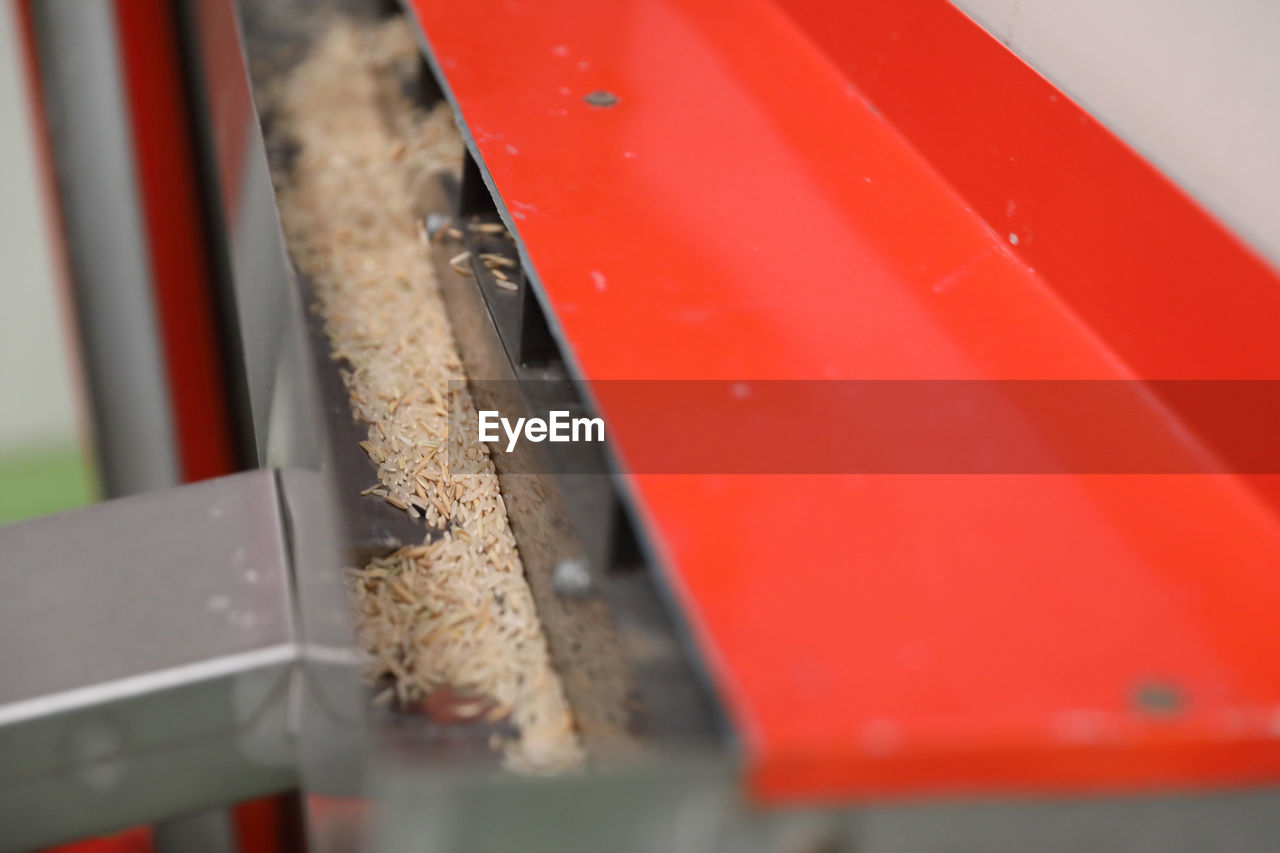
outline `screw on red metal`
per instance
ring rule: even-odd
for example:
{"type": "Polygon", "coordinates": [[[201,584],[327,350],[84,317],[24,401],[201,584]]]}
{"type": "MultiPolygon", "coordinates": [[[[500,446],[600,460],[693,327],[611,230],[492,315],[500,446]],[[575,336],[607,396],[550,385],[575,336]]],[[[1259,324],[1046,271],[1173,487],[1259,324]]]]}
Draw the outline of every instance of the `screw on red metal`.
{"type": "Polygon", "coordinates": [[[596,107],[605,108],[615,106],[619,101],[617,96],[611,92],[604,90],[595,90],[584,96],[584,100],[589,104],[596,107]]]}

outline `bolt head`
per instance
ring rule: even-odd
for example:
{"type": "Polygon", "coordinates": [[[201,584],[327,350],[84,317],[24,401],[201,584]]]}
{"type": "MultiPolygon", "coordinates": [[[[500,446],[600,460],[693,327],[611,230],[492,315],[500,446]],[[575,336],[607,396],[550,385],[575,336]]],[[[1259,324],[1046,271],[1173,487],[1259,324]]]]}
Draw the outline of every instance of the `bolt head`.
{"type": "Polygon", "coordinates": [[[619,98],[614,94],[606,90],[595,90],[584,96],[584,100],[590,105],[601,108],[606,108],[614,106],[619,102],[619,98]]]}
{"type": "Polygon", "coordinates": [[[584,558],[577,557],[560,560],[553,568],[552,581],[555,592],[562,597],[580,597],[586,595],[591,589],[591,578],[588,563],[584,558]]]}
{"type": "Polygon", "coordinates": [[[1168,681],[1150,680],[1141,682],[1135,686],[1133,694],[1133,704],[1140,712],[1158,716],[1173,715],[1182,711],[1185,705],[1185,698],[1182,691],[1178,685],[1168,681]]]}

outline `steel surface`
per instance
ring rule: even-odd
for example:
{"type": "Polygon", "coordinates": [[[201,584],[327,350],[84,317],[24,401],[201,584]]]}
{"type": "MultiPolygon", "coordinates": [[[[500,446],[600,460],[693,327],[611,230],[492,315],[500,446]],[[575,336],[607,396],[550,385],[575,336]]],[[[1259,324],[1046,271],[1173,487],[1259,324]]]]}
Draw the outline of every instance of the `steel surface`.
{"type": "Polygon", "coordinates": [[[92,411],[92,433],[103,494],[113,497],[172,486],[180,480],[177,439],[165,374],[145,216],[128,113],[129,93],[113,3],[108,0],[81,2],[56,1],[14,5],[25,9],[31,21],[43,109],[57,182],[56,214],[71,285],[81,354],[92,411]]]}
{"type": "Polygon", "coordinates": [[[184,483],[228,474],[240,468],[233,436],[234,431],[219,336],[222,331],[216,306],[196,169],[196,150],[193,143],[174,8],[162,0],[117,0],[115,10],[123,77],[127,91],[133,156],[146,234],[148,258],[181,477],[184,483]]]}
{"type": "MultiPolygon", "coordinates": [[[[385,853],[443,853],[460,849],[482,853],[498,853],[518,849],[610,850],[619,853],[776,853],[780,851],[856,851],[860,853],[1019,853],[1030,850],[1048,853],[1251,853],[1270,849],[1280,830],[1280,793],[1273,789],[1225,794],[1178,794],[994,799],[979,801],[876,802],[835,809],[755,809],[734,791],[735,766],[695,751],[662,762],[599,770],[589,775],[536,779],[455,772],[424,774],[405,767],[390,767],[375,780],[379,806],[368,813],[370,848],[385,853]]],[[[341,838],[339,826],[317,836],[322,839],[341,838]]]]}
{"type": "Polygon", "coordinates": [[[301,700],[293,686],[298,646],[286,548],[274,471],[260,471],[113,501],[0,529],[0,673],[0,850],[24,850],[291,787],[296,781],[291,706],[301,700]]]}
{"type": "Polygon", "coordinates": [[[184,0],[178,7],[190,52],[184,59],[191,64],[205,170],[217,189],[212,200],[212,226],[220,243],[216,258],[238,357],[230,376],[240,381],[258,465],[317,468],[320,454],[310,422],[315,403],[307,354],[300,296],[285,249],[268,165],[265,144],[253,101],[234,0],[184,0]]]}
{"type": "MultiPolygon", "coordinates": [[[[1280,779],[1280,647],[1273,628],[1280,599],[1280,526],[1256,493],[1227,476],[772,476],[644,475],[628,481],[747,747],[752,791],[768,800],[911,792],[1074,790],[1210,785],[1280,779]],[[1178,701],[1151,702],[1163,689],[1178,701]]],[[[429,51],[519,241],[570,360],[587,379],[1122,379],[1134,376],[1108,341],[1126,327],[1099,329],[1025,259],[889,120],[791,18],[773,3],[651,0],[464,3],[410,0],[429,51]]],[[[609,427],[625,464],[629,444],[644,439],[613,418],[609,427]]],[[[964,63],[940,49],[933,74],[963,74],[964,63]]],[[[1232,364],[1220,337],[1208,366],[1232,364]]],[[[1141,289],[1159,287],[1128,259],[1141,289]]],[[[1181,239],[1159,247],[1175,256],[1191,247],[1181,239]]],[[[1077,173],[1080,182],[1107,181],[1112,175],[1077,173]]],[[[965,49],[1004,50],[989,38],[965,49]]],[[[1043,168],[1073,169],[1068,157],[1043,168]]]]}

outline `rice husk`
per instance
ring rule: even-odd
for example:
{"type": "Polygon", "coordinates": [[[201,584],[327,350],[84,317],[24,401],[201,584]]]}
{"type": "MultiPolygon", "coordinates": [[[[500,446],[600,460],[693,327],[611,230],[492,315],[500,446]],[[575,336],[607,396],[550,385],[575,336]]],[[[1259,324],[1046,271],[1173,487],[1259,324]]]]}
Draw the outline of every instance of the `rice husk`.
{"type": "Polygon", "coordinates": [[[507,716],[520,737],[500,739],[506,765],[514,769],[540,771],[574,766],[584,758],[564,690],[552,665],[487,449],[476,441],[475,411],[463,385],[460,360],[429,257],[431,249],[413,212],[412,187],[424,176],[460,163],[462,146],[448,110],[443,105],[428,114],[405,107],[390,127],[380,103],[389,97],[386,75],[412,68],[419,59],[407,24],[397,20],[371,27],[338,20],[271,97],[298,150],[294,166],[279,195],[281,217],[296,264],[311,280],[356,418],[369,426],[362,447],[378,471],[368,491],[441,532],[350,572],[360,642],[369,655],[369,678],[392,687],[379,698],[408,706],[444,692],[462,697],[489,722],[507,716]],[[464,429],[448,428],[461,410],[464,429]]]}

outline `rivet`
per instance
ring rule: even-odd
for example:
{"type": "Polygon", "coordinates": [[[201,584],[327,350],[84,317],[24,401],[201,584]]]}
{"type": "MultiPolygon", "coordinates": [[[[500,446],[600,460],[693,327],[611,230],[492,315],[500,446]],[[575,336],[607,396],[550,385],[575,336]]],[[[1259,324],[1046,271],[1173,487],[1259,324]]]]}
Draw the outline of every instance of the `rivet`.
{"type": "Polygon", "coordinates": [[[580,557],[560,560],[553,568],[552,581],[555,592],[562,597],[581,597],[590,592],[591,584],[591,577],[587,561],[580,557]]]}
{"type": "Polygon", "coordinates": [[[1135,707],[1140,711],[1155,715],[1171,715],[1181,712],[1186,702],[1181,690],[1176,684],[1159,680],[1147,680],[1139,683],[1135,686],[1132,699],[1135,707]]]}
{"type": "Polygon", "coordinates": [[[583,99],[589,104],[596,107],[606,108],[616,105],[619,101],[618,97],[611,92],[604,90],[596,90],[587,94],[583,99]]]}

